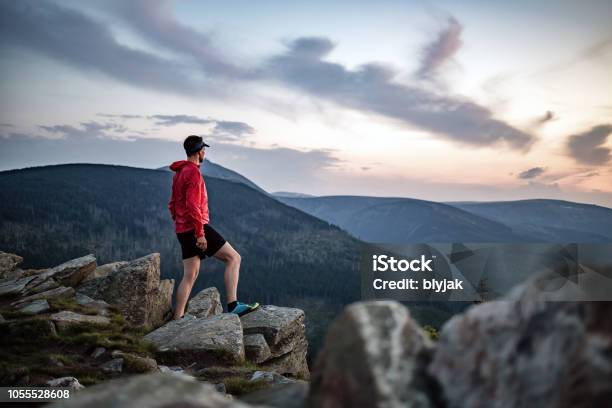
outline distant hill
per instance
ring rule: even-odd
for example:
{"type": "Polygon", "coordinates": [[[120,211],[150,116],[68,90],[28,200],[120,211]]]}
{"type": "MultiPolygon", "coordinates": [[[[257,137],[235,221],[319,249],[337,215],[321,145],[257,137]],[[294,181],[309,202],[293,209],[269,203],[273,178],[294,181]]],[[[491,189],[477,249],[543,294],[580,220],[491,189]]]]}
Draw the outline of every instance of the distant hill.
{"type": "MultiPolygon", "coordinates": [[[[247,178],[240,174],[234,171],[206,159],[201,165],[201,169],[202,173],[206,176],[213,177],[220,179],[244,184],[250,187],[263,193],[268,194],[268,193],[253,182],[247,178]]],[[[162,170],[171,171],[168,166],[164,166],[159,168],[158,170],[162,170]]]]}
{"type": "Polygon", "coordinates": [[[512,242],[522,240],[524,237],[502,223],[471,213],[447,204],[404,198],[390,198],[355,196],[327,196],[323,197],[300,198],[292,197],[276,197],[281,201],[338,226],[344,229],[360,239],[371,242],[406,243],[449,242],[512,242]]]}
{"type": "Polygon", "coordinates": [[[545,242],[612,242],[612,209],[599,206],[558,200],[540,199],[497,202],[466,202],[446,203],[482,217],[511,226],[514,230],[530,237],[531,241],[545,242]]]}
{"type": "Polygon", "coordinates": [[[314,196],[307,194],[291,192],[278,191],[280,192],[274,192],[271,194],[275,197],[280,198],[299,198],[314,197],[314,196]]]}

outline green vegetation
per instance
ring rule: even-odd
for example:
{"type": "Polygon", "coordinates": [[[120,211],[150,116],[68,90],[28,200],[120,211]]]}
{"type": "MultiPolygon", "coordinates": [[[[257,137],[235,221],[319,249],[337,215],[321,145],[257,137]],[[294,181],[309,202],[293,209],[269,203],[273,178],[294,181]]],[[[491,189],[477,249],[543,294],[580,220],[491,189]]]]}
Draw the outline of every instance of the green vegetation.
{"type": "Polygon", "coordinates": [[[251,381],[242,377],[238,376],[233,376],[224,379],[223,382],[225,385],[227,393],[238,396],[244,395],[262,389],[269,387],[269,384],[262,380],[251,381]]]}
{"type": "Polygon", "coordinates": [[[436,341],[439,339],[439,333],[437,329],[429,325],[425,325],[423,328],[425,332],[429,335],[430,339],[436,341]]]}

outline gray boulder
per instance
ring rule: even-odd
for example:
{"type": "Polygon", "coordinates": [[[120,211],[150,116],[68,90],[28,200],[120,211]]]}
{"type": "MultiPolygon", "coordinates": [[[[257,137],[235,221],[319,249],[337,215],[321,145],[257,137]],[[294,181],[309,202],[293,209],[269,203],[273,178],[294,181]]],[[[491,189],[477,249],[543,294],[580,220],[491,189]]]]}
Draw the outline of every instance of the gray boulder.
{"type": "Polygon", "coordinates": [[[0,251],[0,279],[4,278],[6,274],[15,270],[18,265],[23,261],[22,257],[15,254],[0,251]]]}
{"type": "Polygon", "coordinates": [[[242,397],[241,400],[247,403],[260,405],[273,408],[303,408],[307,407],[307,399],[309,391],[309,386],[307,382],[303,381],[296,381],[291,383],[277,385],[250,393],[242,397]]]}
{"type": "Polygon", "coordinates": [[[332,323],[326,336],[325,343],[314,368],[311,383],[310,404],[314,407],[430,407],[436,406],[429,397],[429,385],[425,370],[433,349],[430,339],[409,314],[408,309],[394,301],[371,301],[351,304],[332,323]]]}
{"type": "Polygon", "coordinates": [[[246,357],[248,360],[258,364],[262,363],[267,360],[272,356],[270,349],[263,335],[258,333],[259,334],[254,334],[244,335],[244,344],[246,357]]]}
{"type": "Polygon", "coordinates": [[[124,261],[117,261],[119,262],[114,262],[102,265],[97,267],[83,279],[83,283],[84,282],[95,279],[103,278],[116,271],[128,263],[124,261]]]}
{"type": "Polygon", "coordinates": [[[304,332],[304,312],[299,309],[266,305],[257,310],[242,317],[243,331],[249,342],[249,356],[257,363],[267,370],[275,371],[281,374],[287,374],[303,378],[309,378],[309,372],[306,358],[307,348],[307,342],[304,332]],[[264,338],[269,350],[269,357],[263,358],[268,353],[258,337],[249,337],[258,334],[264,338]]]}
{"type": "Polygon", "coordinates": [[[22,304],[17,310],[23,313],[38,314],[46,312],[50,310],[50,305],[46,299],[38,299],[40,300],[35,300],[29,303],[22,304]]]}
{"type": "Polygon", "coordinates": [[[74,391],[76,391],[86,388],[74,377],[62,377],[60,378],[54,379],[47,381],[47,385],[51,387],[55,387],[68,388],[74,391]]]}
{"type": "Polygon", "coordinates": [[[8,298],[17,296],[22,294],[28,284],[36,278],[32,276],[26,276],[20,278],[10,279],[6,279],[0,280],[0,298],[8,298]]]}
{"type": "Polygon", "coordinates": [[[231,314],[223,314],[204,318],[195,318],[174,320],[161,327],[145,336],[145,340],[149,341],[155,345],[159,351],[160,358],[164,364],[177,365],[190,365],[194,363],[199,367],[214,364],[235,364],[243,362],[245,357],[241,322],[237,315],[231,314]]]}
{"type": "Polygon", "coordinates": [[[65,286],[75,287],[82,282],[85,277],[95,270],[96,266],[96,258],[91,254],[68,261],[45,271],[35,276],[42,281],[52,277],[56,281],[65,286]]]}
{"type": "Polygon", "coordinates": [[[50,320],[54,322],[56,327],[60,332],[68,328],[73,326],[84,325],[110,325],[110,319],[106,317],[102,316],[84,315],[70,311],[60,311],[62,312],[55,313],[50,316],[50,320]]]}
{"type": "Polygon", "coordinates": [[[159,253],[154,253],[127,263],[105,277],[87,281],[77,288],[78,292],[94,299],[102,300],[118,307],[121,312],[130,323],[147,329],[157,327],[164,322],[166,315],[171,311],[171,299],[174,283],[173,279],[160,281],[160,258],[159,253]]]}
{"type": "Polygon", "coordinates": [[[608,406],[612,392],[612,303],[608,302],[566,302],[563,298],[574,299],[575,289],[568,280],[566,288],[562,287],[557,290],[542,290],[548,283],[558,287],[558,278],[545,273],[536,276],[513,290],[504,300],[487,302],[470,308],[466,313],[453,317],[441,330],[439,344],[428,371],[441,385],[448,407],[578,407],[608,406]]]}
{"type": "Polygon", "coordinates": [[[200,382],[188,376],[178,375],[167,373],[157,373],[134,376],[124,379],[114,380],[88,388],[72,395],[70,399],[56,401],[48,407],[53,408],[105,408],[109,407],[120,408],[155,408],[178,407],[201,408],[246,408],[250,406],[238,401],[229,399],[217,392],[212,385],[200,382]]]}
{"type": "Polygon", "coordinates": [[[188,313],[197,317],[207,317],[223,313],[223,310],[220,299],[220,294],[216,287],[210,287],[201,291],[188,301],[188,313]]]}
{"type": "Polygon", "coordinates": [[[61,286],[56,288],[21,298],[11,303],[12,306],[17,307],[35,300],[44,299],[48,300],[52,299],[65,298],[70,298],[74,297],[75,293],[74,288],[70,287],[61,286]]]}

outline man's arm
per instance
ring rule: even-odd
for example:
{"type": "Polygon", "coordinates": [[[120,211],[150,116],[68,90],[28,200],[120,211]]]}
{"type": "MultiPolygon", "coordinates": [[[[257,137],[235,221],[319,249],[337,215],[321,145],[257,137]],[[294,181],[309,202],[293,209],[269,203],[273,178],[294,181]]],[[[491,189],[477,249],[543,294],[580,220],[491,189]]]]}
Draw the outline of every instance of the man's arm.
{"type": "Polygon", "coordinates": [[[176,217],[175,212],[175,204],[174,195],[172,192],[171,198],[168,204],[168,209],[173,220],[174,222],[176,217]]]}

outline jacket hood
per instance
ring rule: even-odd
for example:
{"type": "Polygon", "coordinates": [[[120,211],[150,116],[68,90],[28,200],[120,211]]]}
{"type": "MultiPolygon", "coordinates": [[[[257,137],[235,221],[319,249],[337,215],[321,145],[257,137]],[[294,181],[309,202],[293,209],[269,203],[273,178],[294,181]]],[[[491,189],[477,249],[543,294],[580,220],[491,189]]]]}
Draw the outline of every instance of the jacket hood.
{"type": "MultiPolygon", "coordinates": [[[[188,165],[193,162],[191,162],[187,160],[180,160],[172,163],[169,167],[171,170],[176,172],[178,171],[186,165],[188,165]]],[[[194,165],[196,164],[194,163],[193,163],[194,165]]]]}

